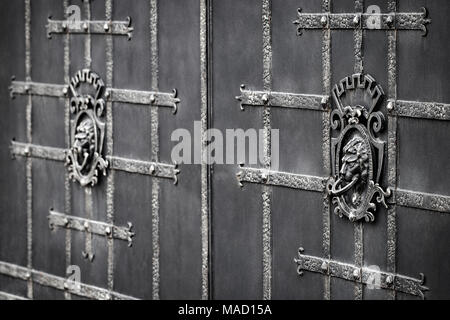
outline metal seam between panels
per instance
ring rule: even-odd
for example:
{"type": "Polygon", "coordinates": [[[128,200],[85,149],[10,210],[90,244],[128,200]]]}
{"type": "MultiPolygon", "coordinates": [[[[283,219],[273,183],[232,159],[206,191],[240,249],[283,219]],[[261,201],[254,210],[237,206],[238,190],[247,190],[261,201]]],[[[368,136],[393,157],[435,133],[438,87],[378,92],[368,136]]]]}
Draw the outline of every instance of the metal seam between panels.
{"type": "MultiPolygon", "coordinates": [[[[70,83],[70,35],[66,34],[63,39],[64,43],[64,83],[70,83]]],[[[65,99],[64,126],[65,128],[65,140],[66,148],[69,148],[71,143],[70,138],[70,100],[67,96],[65,99]]],[[[68,171],[65,171],[65,178],[64,182],[65,186],[65,200],[64,211],[69,215],[71,215],[72,207],[72,201],[71,194],[72,190],[68,171]]],[[[72,234],[70,229],[66,229],[65,236],[65,246],[66,270],[71,264],[71,240],[72,234]]],[[[69,0],[64,0],[63,7],[65,13],[69,5],[69,0]]],[[[65,299],[71,300],[71,296],[69,292],[65,292],[65,299]]]]}
{"type": "MultiPolygon", "coordinates": [[[[207,43],[207,0],[200,0],[200,62],[201,108],[200,112],[201,120],[201,153],[202,155],[206,153],[207,144],[208,114],[208,94],[207,43]]],[[[201,252],[202,260],[201,265],[202,283],[201,296],[203,300],[209,299],[209,214],[208,175],[208,167],[202,156],[201,169],[201,252]]]]}
{"type": "MultiPolygon", "coordinates": [[[[32,189],[32,158],[26,158],[26,189],[27,191],[26,196],[27,218],[27,266],[30,270],[32,267],[32,214],[32,196],[33,198],[32,189]]],[[[31,82],[31,0],[25,0],[25,64],[26,80],[31,82]]],[[[26,134],[28,143],[32,143],[32,96],[28,94],[26,110],[26,134]]],[[[28,280],[27,287],[27,297],[31,299],[33,298],[33,282],[28,280]]]]}
{"type": "MultiPolygon", "coordinates": [[[[114,224],[114,208],[115,172],[111,171],[107,177],[106,196],[106,218],[108,223],[114,224]]],[[[106,147],[106,154],[113,157],[113,114],[112,101],[107,101],[106,104],[106,147]]],[[[113,87],[113,42],[112,35],[108,34],[105,39],[106,43],[106,87],[113,87]]],[[[110,237],[107,241],[108,249],[108,258],[107,275],[108,289],[113,292],[114,286],[114,238],[110,237]]],[[[108,21],[112,21],[112,15],[113,7],[112,0],[105,0],[105,19],[108,21]]]]}
{"type": "MultiPolygon", "coordinates": [[[[160,252],[159,207],[159,191],[160,187],[158,179],[152,179],[152,206],[151,210],[152,218],[152,248],[153,252],[152,265],[152,296],[154,300],[159,300],[160,296],[160,252]]],[[[158,0],[150,0],[150,38],[151,86],[153,91],[158,91],[159,83],[158,84],[159,79],[158,75],[159,71],[158,42],[158,0]]],[[[159,129],[158,108],[151,108],[151,155],[152,161],[158,161],[159,155],[159,129]]]]}
{"type": "MultiPolygon", "coordinates": [[[[262,195],[263,213],[262,222],[263,270],[263,300],[270,300],[272,292],[272,230],[271,226],[272,222],[271,203],[272,189],[267,186],[262,186],[262,195]]],[[[263,87],[265,91],[270,91],[272,87],[272,29],[272,23],[271,0],[262,0],[262,23],[263,45],[263,87]]],[[[264,159],[264,165],[268,170],[271,166],[271,137],[270,133],[271,127],[271,110],[270,106],[263,106],[263,121],[264,139],[263,143],[264,159]]]]}
{"type": "MultiPolygon", "coordinates": [[[[323,92],[323,96],[329,96],[331,93],[331,31],[325,28],[322,32],[322,70],[323,92]]],[[[329,123],[330,111],[329,108],[322,114],[322,152],[324,173],[331,176],[330,143],[330,134],[329,123]]],[[[331,237],[330,222],[330,203],[329,198],[324,191],[323,200],[322,218],[323,226],[323,235],[322,240],[323,254],[325,258],[331,258],[331,245],[330,241],[331,237]]],[[[324,279],[324,300],[330,300],[331,296],[331,277],[327,275],[324,279]]],[[[331,9],[331,0],[323,0],[322,5],[322,13],[330,13],[331,9]]]]}
{"type": "MultiPolygon", "coordinates": [[[[354,31],[354,55],[355,59],[354,70],[355,73],[363,73],[363,30],[360,28],[356,28],[354,31]]],[[[354,222],[354,239],[355,251],[354,256],[356,265],[361,267],[364,261],[363,250],[364,237],[363,232],[363,222],[354,222]]],[[[363,300],[363,286],[359,283],[355,283],[355,300],[363,300]]],[[[355,11],[357,15],[362,14],[364,9],[364,0],[355,0],[355,11]]],[[[361,19],[360,15],[358,19],[361,19]]]]}
{"type": "MultiPolygon", "coordinates": [[[[397,150],[397,117],[388,114],[388,169],[388,187],[395,191],[397,187],[397,159],[398,155],[397,150]]],[[[396,58],[397,36],[397,30],[387,30],[388,50],[388,71],[388,99],[392,99],[395,101],[397,97],[397,65],[396,58]]],[[[396,206],[395,204],[387,210],[387,271],[394,273],[396,272],[396,244],[397,240],[396,211],[396,206]]],[[[397,12],[397,0],[390,0],[388,3],[388,12],[397,12]]],[[[396,298],[396,290],[391,290],[388,295],[389,298],[395,300],[396,298]]],[[[394,197],[396,196],[396,192],[394,192],[394,197]]]]}

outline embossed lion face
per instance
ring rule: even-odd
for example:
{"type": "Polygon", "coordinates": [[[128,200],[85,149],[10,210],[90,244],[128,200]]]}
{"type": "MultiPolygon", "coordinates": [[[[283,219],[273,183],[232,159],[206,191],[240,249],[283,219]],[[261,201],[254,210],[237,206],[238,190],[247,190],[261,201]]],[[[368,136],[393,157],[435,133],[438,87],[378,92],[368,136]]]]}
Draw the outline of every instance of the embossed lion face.
{"type": "Polygon", "coordinates": [[[92,119],[86,118],[80,122],[76,129],[76,132],[74,138],[73,149],[76,155],[77,155],[77,159],[80,165],[82,170],[86,168],[89,163],[89,159],[93,157],[95,150],[95,127],[92,119]]]}
{"type": "Polygon", "coordinates": [[[361,137],[355,136],[344,146],[343,151],[342,164],[340,174],[344,181],[349,183],[356,179],[364,182],[367,181],[368,174],[369,168],[369,154],[367,149],[367,145],[361,137]]]}

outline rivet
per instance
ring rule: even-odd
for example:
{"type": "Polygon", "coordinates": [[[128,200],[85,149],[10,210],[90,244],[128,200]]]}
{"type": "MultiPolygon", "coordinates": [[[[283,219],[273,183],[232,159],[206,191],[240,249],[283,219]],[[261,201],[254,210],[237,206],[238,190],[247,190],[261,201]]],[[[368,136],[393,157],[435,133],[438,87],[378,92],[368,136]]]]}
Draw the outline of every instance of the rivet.
{"type": "Polygon", "coordinates": [[[355,26],[359,24],[359,17],[356,15],[353,19],[353,23],[355,26]]]}
{"type": "Polygon", "coordinates": [[[26,93],[29,93],[30,89],[30,86],[29,85],[25,85],[25,89],[24,87],[26,93]]]}
{"type": "Polygon", "coordinates": [[[150,98],[150,102],[153,103],[156,101],[156,98],[154,94],[151,94],[150,98]]]}
{"type": "Polygon", "coordinates": [[[68,226],[70,222],[68,218],[64,218],[64,226],[68,226]]]}
{"type": "Polygon", "coordinates": [[[357,269],[356,268],[353,272],[353,275],[354,279],[358,279],[360,276],[360,271],[357,269]]]}
{"type": "Polygon", "coordinates": [[[62,24],[63,31],[64,29],[64,32],[67,28],[67,25],[64,21],[62,24]]]}
{"type": "Polygon", "coordinates": [[[262,100],[265,105],[269,100],[269,96],[266,94],[265,93],[262,97],[262,100]]]}
{"type": "Polygon", "coordinates": [[[69,287],[68,283],[66,282],[64,282],[64,289],[68,289],[69,287]]]}
{"type": "Polygon", "coordinates": [[[390,275],[389,274],[386,278],[386,282],[389,286],[390,285],[393,283],[393,277],[390,275]]]}
{"type": "Polygon", "coordinates": [[[112,234],[111,233],[111,228],[110,227],[106,227],[105,229],[105,233],[108,235],[112,234]]]}
{"type": "Polygon", "coordinates": [[[108,98],[110,97],[110,92],[108,89],[105,93],[105,97],[108,98]]]}
{"type": "Polygon", "coordinates": [[[390,111],[392,111],[394,108],[393,102],[391,101],[390,101],[387,106],[387,110],[390,111]]]}
{"type": "Polygon", "coordinates": [[[324,272],[327,272],[328,270],[328,263],[325,261],[324,261],[321,266],[321,270],[324,272]]]}
{"type": "Polygon", "coordinates": [[[27,145],[24,149],[24,153],[27,157],[30,153],[30,147],[28,146],[27,145]]]}
{"type": "Polygon", "coordinates": [[[106,23],[104,25],[104,30],[107,31],[109,30],[109,25],[110,24],[106,23]]]}
{"type": "Polygon", "coordinates": [[[323,109],[325,109],[327,106],[328,101],[328,97],[323,97],[321,100],[321,104],[323,109]]]}
{"type": "Polygon", "coordinates": [[[84,30],[86,30],[87,32],[88,28],[88,24],[85,22],[83,25],[84,30]]]}
{"type": "Polygon", "coordinates": [[[267,181],[268,177],[267,173],[266,172],[262,172],[261,177],[262,181],[265,182],[267,181]]]}
{"type": "Polygon", "coordinates": [[[68,91],[68,89],[66,85],[63,89],[63,94],[66,95],[67,95],[68,91]]]}
{"type": "Polygon", "coordinates": [[[327,22],[327,17],[326,16],[322,16],[320,21],[323,26],[326,26],[327,22]]]}
{"type": "Polygon", "coordinates": [[[154,174],[155,172],[155,166],[152,164],[149,169],[150,170],[150,174],[154,174]]]}
{"type": "Polygon", "coordinates": [[[393,17],[392,16],[388,16],[386,20],[387,24],[390,25],[393,23],[393,17]]]}
{"type": "Polygon", "coordinates": [[[25,274],[25,277],[28,281],[31,277],[31,274],[32,273],[28,272],[25,274]]]}
{"type": "Polygon", "coordinates": [[[84,229],[87,230],[88,230],[89,226],[88,222],[85,222],[84,225],[84,229]]]}

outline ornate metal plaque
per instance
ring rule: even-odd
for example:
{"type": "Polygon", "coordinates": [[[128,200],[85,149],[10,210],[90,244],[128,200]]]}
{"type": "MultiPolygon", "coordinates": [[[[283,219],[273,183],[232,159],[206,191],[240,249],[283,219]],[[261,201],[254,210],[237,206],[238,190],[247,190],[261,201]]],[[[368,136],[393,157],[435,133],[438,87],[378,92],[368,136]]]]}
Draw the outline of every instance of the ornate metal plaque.
{"type": "Polygon", "coordinates": [[[328,180],[327,191],[332,197],[332,201],[335,206],[334,212],[341,217],[344,215],[352,221],[356,221],[363,218],[367,221],[373,221],[377,202],[387,207],[385,198],[390,196],[391,192],[388,187],[385,191],[379,184],[383,165],[385,142],[380,139],[378,135],[382,131],[385,120],[383,112],[376,110],[384,95],[383,90],[370,75],[358,73],[343,79],[333,89],[332,93],[336,108],[331,112],[330,125],[336,136],[331,139],[331,156],[333,177],[328,180]]]}
{"type": "Polygon", "coordinates": [[[104,116],[105,106],[105,102],[101,97],[104,91],[104,84],[101,78],[96,74],[88,69],[84,69],[77,72],[75,76],[71,79],[70,88],[72,95],[70,102],[70,111],[73,116],[71,120],[71,137],[70,135],[71,146],[67,153],[66,160],[66,166],[68,167],[70,178],[77,181],[83,186],[89,185],[94,186],[98,181],[98,174],[101,170],[105,176],[108,165],[108,161],[104,159],[102,153],[105,134],[105,124],[102,120],[104,116]]]}

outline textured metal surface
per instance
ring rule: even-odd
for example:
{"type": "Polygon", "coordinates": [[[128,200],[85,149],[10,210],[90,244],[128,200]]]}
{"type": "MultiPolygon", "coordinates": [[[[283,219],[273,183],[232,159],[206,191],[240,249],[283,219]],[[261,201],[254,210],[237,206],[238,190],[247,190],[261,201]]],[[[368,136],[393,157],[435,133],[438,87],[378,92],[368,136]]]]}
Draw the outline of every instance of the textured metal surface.
{"type": "MultiPolygon", "coordinates": [[[[362,6],[360,6],[360,10],[353,13],[329,13],[325,14],[321,13],[303,13],[301,8],[298,9],[298,14],[297,19],[293,22],[297,27],[298,34],[301,35],[304,29],[358,29],[373,30],[373,26],[369,25],[372,14],[364,13],[362,11],[362,6]]],[[[421,8],[420,12],[413,12],[409,13],[399,12],[394,14],[392,13],[380,13],[380,30],[421,30],[424,36],[427,34],[427,26],[431,21],[425,8],[421,8]]]]}
{"type": "Polygon", "coordinates": [[[50,287],[58,290],[67,291],[75,295],[92,299],[105,300],[136,300],[136,298],[118,293],[94,286],[82,283],[79,284],[79,287],[71,285],[66,278],[60,277],[40,271],[23,267],[13,264],[4,262],[0,262],[0,274],[6,275],[20,280],[31,281],[42,286],[50,287]]]}
{"type": "Polygon", "coordinates": [[[408,101],[402,100],[389,100],[388,107],[391,113],[400,117],[406,117],[426,119],[443,120],[450,120],[450,104],[433,102],[408,101]]]}
{"type": "Polygon", "coordinates": [[[321,177],[281,172],[264,169],[244,167],[241,167],[237,175],[238,181],[242,187],[243,183],[244,182],[285,187],[310,191],[324,192],[325,186],[326,178],[321,177]]]}
{"type": "Polygon", "coordinates": [[[49,226],[52,230],[55,227],[71,229],[73,230],[90,233],[98,235],[126,241],[128,242],[128,246],[132,246],[132,239],[136,234],[130,230],[132,230],[132,224],[133,223],[129,222],[127,227],[121,227],[110,224],[78,217],[72,216],[54,211],[50,209],[50,213],[48,217],[49,222],[49,226]]]}
{"type": "Polygon", "coordinates": [[[427,210],[435,211],[439,212],[450,213],[450,196],[441,195],[435,194],[431,194],[420,192],[416,192],[407,190],[397,189],[396,194],[396,204],[400,206],[416,208],[427,210]]]}
{"type": "Polygon", "coordinates": [[[75,34],[103,34],[122,35],[127,36],[129,40],[132,38],[132,34],[134,29],[131,25],[131,18],[127,17],[125,21],[88,21],[90,20],[81,21],[77,24],[71,23],[71,21],[65,20],[53,20],[49,17],[47,27],[46,25],[48,38],[50,39],[53,34],[64,34],[68,33],[75,34]]]}
{"type": "Polygon", "coordinates": [[[303,275],[303,271],[319,273],[361,284],[373,284],[373,278],[377,278],[381,281],[377,284],[381,287],[379,288],[399,291],[411,295],[418,296],[424,299],[426,293],[424,292],[430,289],[424,285],[425,280],[423,274],[421,274],[421,278],[417,279],[398,274],[380,271],[378,270],[353,264],[345,263],[333,260],[303,254],[303,248],[300,247],[298,257],[293,260],[297,265],[297,271],[299,275],[303,275]]]}
{"type": "Polygon", "coordinates": [[[236,97],[240,102],[242,111],[246,106],[265,107],[279,107],[299,109],[308,109],[321,111],[327,108],[329,96],[323,95],[300,94],[264,91],[258,91],[246,90],[245,86],[241,86],[241,95],[236,97]]]}

